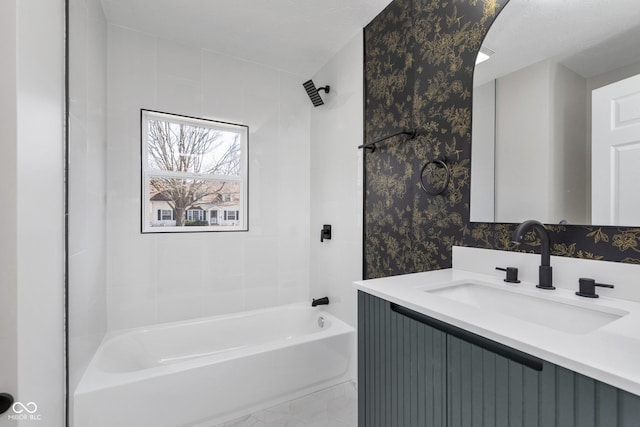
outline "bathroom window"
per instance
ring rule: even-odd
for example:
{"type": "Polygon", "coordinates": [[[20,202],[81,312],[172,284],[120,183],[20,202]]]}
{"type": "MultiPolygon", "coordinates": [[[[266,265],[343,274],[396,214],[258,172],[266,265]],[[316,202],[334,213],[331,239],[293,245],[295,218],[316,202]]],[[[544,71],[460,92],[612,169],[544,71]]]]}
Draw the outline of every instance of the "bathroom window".
{"type": "Polygon", "coordinates": [[[142,182],[143,199],[142,208],[142,233],[209,231],[244,231],[248,229],[247,216],[248,126],[182,116],[146,110],[141,110],[142,182]]]}

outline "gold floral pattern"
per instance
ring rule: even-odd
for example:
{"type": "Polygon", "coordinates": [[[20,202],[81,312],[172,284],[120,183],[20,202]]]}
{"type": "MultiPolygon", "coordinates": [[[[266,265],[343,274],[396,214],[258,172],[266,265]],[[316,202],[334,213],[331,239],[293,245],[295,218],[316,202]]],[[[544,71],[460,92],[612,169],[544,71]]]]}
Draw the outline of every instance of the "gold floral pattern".
{"type": "Polygon", "coordinates": [[[629,249],[639,252],[638,246],[638,242],[640,239],[640,232],[633,230],[623,231],[618,234],[614,234],[613,237],[612,246],[616,247],[621,251],[625,251],[629,249]]]}
{"type": "MultiPolygon", "coordinates": [[[[471,113],[471,94],[475,57],[487,30],[507,0],[395,0],[364,29],[365,49],[365,143],[404,130],[417,130],[417,137],[398,136],[388,140],[372,153],[365,153],[364,278],[372,278],[451,267],[451,246],[458,245],[504,250],[537,251],[540,243],[534,233],[529,233],[520,248],[511,242],[514,224],[469,223],[471,113]],[[427,162],[444,158],[451,172],[448,188],[442,195],[429,195],[420,188],[420,171],[427,162]]],[[[640,264],[640,228],[626,228],[554,225],[549,227],[554,255],[640,264]]]]}

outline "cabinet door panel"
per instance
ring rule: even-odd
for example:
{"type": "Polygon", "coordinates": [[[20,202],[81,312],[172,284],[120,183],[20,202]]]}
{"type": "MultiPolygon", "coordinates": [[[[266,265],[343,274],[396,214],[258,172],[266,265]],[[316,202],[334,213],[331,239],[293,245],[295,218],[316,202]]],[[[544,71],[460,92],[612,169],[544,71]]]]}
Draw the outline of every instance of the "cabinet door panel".
{"type": "MultiPolygon", "coordinates": [[[[525,427],[538,427],[546,424],[541,423],[540,410],[540,399],[523,399],[523,421],[522,425],[525,427]]],[[[540,391],[545,383],[542,373],[531,369],[523,369],[523,396],[533,396],[540,393],[540,391]]]]}
{"type": "Polygon", "coordinates": [[[358,298],[358,335],[359,427],[616,427],[640,427],[640,397],[545,361],[536,361],[516,350],[497,347],[496,353],[492,344],[448,325],[407,309],[402,310],[386,301],[359,291],[358,298]]]}
{"type": "Polygon", "coordinates": [[[596,412],[596,426],[618,426],[618,409],[617,398],[618,390],[612,386],[602,383],[597,383],[597,393],[599,397],[600,403],[596,412]]]}
{"type": "Polygon", "coordinates": [[[470,392],[472,401],[471,408],[471,419],[478,419],[483,418],[484,411],[482,399],[473,399],[474,396],[484,396],[484,386],[483,369],[484,361],[482,351],[482,349],[476,346],[471,346],[471,359],[472,363],[471,368],[471,385],[470,392]]]}
{"type": "Polygon", "coordinates": [[[509,364],[508,360],[485,350],[488,357],[495,357],[494,369],[486,373],[486,375],[493,375],[496,379],[495,401],[496,411],[496,427],[509,427],[509,384],[508,377],[509,364]]]}
{"type": "Polygon", "coordinates": [[[539,426],[543,426],[556,427],[556,409],[557,405],[556,384],[556,370],[554,365],[544,363],[542,372],[540,373],[539,396],[539,426]]]}
{"type": "MultiPolygon", "coordinates": [[[[620,417],[622,421],[620,423],[621,427],[636,427],[640,426],[640,397],[627,393],[622,393],[619,397],[620,401],[621,411],[620,417]]],[[[602,426],[605,427],[604,423],[602,426]]]]}
{"type": "Polygon", "coordinates": [[[388,302],[359,292],[358,332],[359,336],[359,427],[446,427],[446,402],[446,373],[444,368],[446,347],[446,338],[444,333],[391,311],[388,302]]]}
{"type": "Polygon", "coordinates": [[[505,427],[538,426],[538,408],[539,372],[448,334],[447,341],[448,404],[449,427],[474,427],[478,426],[495,427],[505,427]],[[525,419],[524,414],[529,414],[525,419]]]}
{"type": "Polygon", "coordinates": [[[542,372],[535,370],[467,342],[451,335],[447,335],[447,405],[449,427],[640,427],[640,397],[615,388],[601,382],[544,361],[542,372]]]}
{"type": "Polygon", "coordinates": [[[556,369],[556,376],[557,392],[556,396],[557,402],[556,407],[557,425],[562,426],[575,426],[575,413],[574,404],[575,400],[574,377],[574,373],[564,369],[556,369]]]}
{"type": "Polygon", "coordinates": [[[575,425],[582,427],[596,427],[596,381],[591,378],[580,375],[576,375],[575,380],[575,389],[577,396],[575,400],[575,425]]]}
{"type": "Polygon", "coordinates": [[[479,425],[493,426],[497,425],[496,410],[496,400],[497,378],[493,375],[486,375],[495,370],[496,355],[478,348],[479,358],[482,362],[480,367],[478,368],[479,372],[474,376],[474,381],[480,383],[482,388],[482,396],[474,395],[474,405],[481,408],[478,416],[474,411],[474,419],[479,419],[483,422],[479,425]]]}

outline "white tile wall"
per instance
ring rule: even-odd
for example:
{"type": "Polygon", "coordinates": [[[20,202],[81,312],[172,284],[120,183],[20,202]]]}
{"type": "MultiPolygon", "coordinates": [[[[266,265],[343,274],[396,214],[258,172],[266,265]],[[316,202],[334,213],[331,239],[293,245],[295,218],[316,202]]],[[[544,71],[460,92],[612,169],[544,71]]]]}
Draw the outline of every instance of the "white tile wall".
{"type": "Polygon", "coordinates": [[[244,91],[241,85],[243,65],[248,65],[243,61],[206,51],[202,51],[202,69],[203,75],[215,75],[217,78],[212,78],[204,79],[202,86],[203,110],[206,111],[210,118],[217,118],[221,120],[236,123],[243,123],[245,118],[244,105],[244,91]]]}
{"type": "Polygon", "coordinates": [[[361,31],[312,78],[317,86],[331,85],[330,94],[320,93],[326,104],[312,110],[311,129],[312,140],[311,149],[311,228],[310,232],[312,265],[311,270],[311,291],[314,298],[329,296],[331,302],[327,309],[352,325],[356,325],[356,293],[350,283],[362,279],[362,151],[356,148],[362,143],[363,117],[363,45],[361,31]],[[333,238],[321,244],[319,236],[323,224],[332,224],[333,238]]]}
{"type": "Polygon", "coordinates": [[[309,299],[309,288],[310,126],[310,104],[301,85],[305,79],[282,71],[136,32],[125,28],[108,25],[107,222],[107,313],[109,329],[118,329],[268,306],[309,299]],[[139,134],[140,108],[227,121],[248,125],[250,150],[249,232],[146,235],[140,234],[140,147],[139,134]]]}
{"type": "MultiPolygon", "coordinates": [[[[36,402],[38,414],[44,424],[55,427],[64,425],[64,244],[64,113],[65,109],[64,72],[64,1],[30,2],[6,0],[0,9],[0,24],[15,31],[14,47],[3,53],[3,68],[18,70],[17,75],[9,71],[3,78],[14,78],[15,92],[11,90],[5,96],[13,97],[12,104],[0,120],[0,127],[4,128],[5,120],[11,121],[6,127],[16,129],[15,138],[2,140],[4,162],[13,164],[6,172],[14,174],[8,180],[14,182],[15,190],[3,193],[3,208],[15,211],[15,222],[3,224],[13,235],[7,255],[16,262],[6,276],[14,283],[8,283],[7,287],[15,286],[16,292],[9,290],[2,298],[16,297],[7,303],[14,306],[17,320],[9,327],[17,331],[17,343],[0,351],[17,352],[17,365],[1,367],[0,377],[4,379],[4,369],[9,370],[8,377],[17,375],[17,389],[11,390],[19,402],[36,402]]],[[[9,420],[6,413],[1,416],[0,425],[25,424],[29,422],[9,420]]],[[[6,275],[2,271],[2,287],[4,291],[6,275]]],[[[4,255],[5,242],[0,240],[0,246],[4,255]]]]}
{"type": "MultiPolygon", "coordinates": [[[[17,166],[16,161],[18,148],[16,143],[18,134],[17,111],[16,105],[18,97],[17,36],[17,0],[0,2],[0,50],[3,54],[3,59],[0,63],[0,94],[0,144],[2,151],[0,158],[0,192],[7,207],[17,202],[18,186],[17,166]]],[[[17,347],[18,337],[17,319],[18,313],[18,282],[17,259],[18,237],[15,227],[0,227],[0,263],[2,295],[0,299],[0,357],[0,377],[2,381],[3,392],[14,393],[18,388],[18,375],[17,371],[18,351],[17,347]]],[[[18,217],[18,210],[6,208],[0,210],[0,224],[15,224],[18,217]]]]}
{"type": "Polygon", "coordinates": [[[74,389],[106,330],[106,107],[106,56],[107,40],[106,23],[99,0],[71,0],[69,4],[70,16],[69,93],[70,97],[69,194],[69,361],[70,389],[74,389]]]}

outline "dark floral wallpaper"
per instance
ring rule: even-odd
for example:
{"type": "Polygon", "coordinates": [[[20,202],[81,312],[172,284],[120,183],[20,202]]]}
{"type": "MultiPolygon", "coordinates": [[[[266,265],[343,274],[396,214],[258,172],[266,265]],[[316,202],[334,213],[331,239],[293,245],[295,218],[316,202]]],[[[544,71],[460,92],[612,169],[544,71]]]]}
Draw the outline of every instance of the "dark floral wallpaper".
{"type": "MultiPolygon", "coordinates": [[[[403,130],[418,132],[414,138],[402,135],[386,140],[373,152],[365,151],[364,279],[451,267],[451,246],[456,245],[505,250],[516,250],[510,239],[516,224],[469,223],[471,117],[473,69],[476,55],[487,30],[507,0],[395,0],[365,28],[365,130],[365,142],[371,142],[403,130]],[[425,163],[442,158],[449,167],[451,179],[442,195],[428,195],[420,186],[421,171],[425,163]]],[[[633,263],[640,263],[640,228],[552,225],[550,229],[553,255],[557,255],[633,263]]],[[[534,251],[539,243],[531,232],[527,237],[529,245],[519,250],[534,251]]],[[[428,184],[440,179],[429,166],[423,181],[428,184]]]]}

